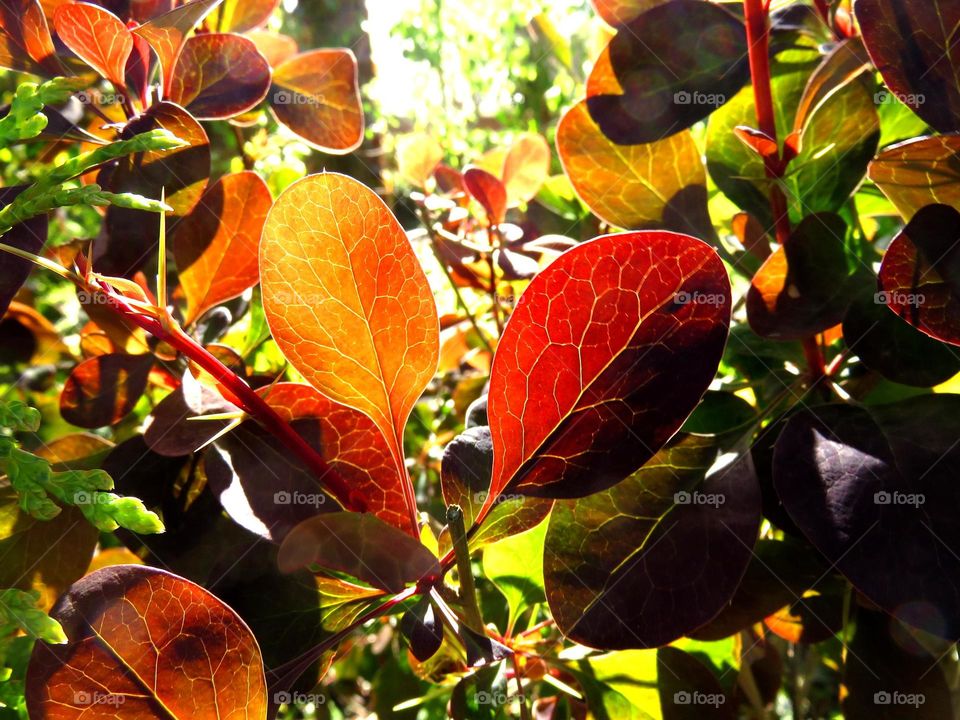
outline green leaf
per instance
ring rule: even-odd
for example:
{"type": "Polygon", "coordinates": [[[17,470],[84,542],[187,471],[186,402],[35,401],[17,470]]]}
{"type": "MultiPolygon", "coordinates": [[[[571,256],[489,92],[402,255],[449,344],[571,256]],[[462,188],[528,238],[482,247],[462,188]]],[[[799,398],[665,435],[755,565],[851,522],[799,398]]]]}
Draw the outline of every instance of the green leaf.
{"type": "Polygon", "coordinates": [[[67,642],[67,638],[59,622],[55,620],[36,606],[40,595],[37,591],[28,592],[16,589],[5,589],[0,592],[0,628],[5,628],[12,625],[24,631],[29,635],[54,644],[63,644],[67,642]]]}
{"type": "Polygon", "coordinates": [[[35,432],[40,428],[40,411],[16,400],[0,403],[0,427],[15,432],[35,432]]]}
{"type": "Polygon", "coordinates": [[[537,526],[528,531],[505,538],[485,548],[483,554],[483,571],[485,576],[490,579],[507,599],[509,609],[508,634],[512,634],[512,630],[520,615],[529,608],[545,601],[543,574],[543,551],[548,523],[541,521],[537,526]]]}

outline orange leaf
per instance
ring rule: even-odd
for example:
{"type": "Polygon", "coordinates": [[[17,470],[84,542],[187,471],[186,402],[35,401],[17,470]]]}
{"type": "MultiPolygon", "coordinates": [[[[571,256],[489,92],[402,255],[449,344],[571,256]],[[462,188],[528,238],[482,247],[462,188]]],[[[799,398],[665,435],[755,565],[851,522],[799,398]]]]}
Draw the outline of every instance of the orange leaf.
{"type": "MultiPolygon", "coordinates": [[[[358,181],[336,173],[309,176],[286,189],[269,212],[260,245],[260,272],[264,309],[271,331],[282,352],[307,381],[332,400],[361,411],[372,420],[385,436],[399,473],[406,478],[401,436],[410,411],[436,370],[438,360],[439,322],[436,307],[425,275],[400,224],[380,198],[358,181]]],[[[412,487],[404,482],[412,525],[416,525],[412,487]]]]}
{"type": "Polygon", "coordinates": [[[153,355],[106,354],[93,357],[78,364],[67,379],[60,400],[61,413],[65,420],[80,427],[95,428],[116,424],[131,412],[145,389],[154,360],[153,355]]]}
{"type": "Polygon", "coordinates": [[[229,720],[267,717],[266,681],[260,649],[251,631],[233,610],[200,586],[175,575],[146,566],[122,565],[98,570],[75,583],[51,613],[62,625],[69,641],[64,646],[36,642],[27,672],[26,695],[31,718],[107,718],[229,720]]]}
{"type": "Polygon", "coordinates": [[[110,12],[96,5],[85,3],[71,3],[59,7],[54,16],[54,25],[60,39],[81,59],[112,83],[115,88],[125,88],[124,74],[126,62],[133,48],[133,36],[122,21],[110,12]]]}
{"type": "Polygon", "coordinates": [[[528,202],[537,194],[549,175],[551,154],[547,141],[538,133],[523,133],[512,145],[504,160],[502,176],[510,204],[515,205],[521,202],[528,202]]]}
{"type": "Polygon", "coordinates": [[[174,256],[178,267],[181,286],[187,298],[186,324],[191,323],[209,309],[240,294],[258,282],[257,249],[262,228],[272,201],[268,187],[258,175],[252,172],[242,172],[223,177],[207,191],[192,212],[178,224],[173,243],[174,256]]]}
{"type": "Polygon", "coordinates": [[[321,49],[299,54],[277,66],[273,73],[273,84],[269,93],[270,105],[277,119],[309,144],[321,150],[334,154],[347,154],[359,146],[363,137],[364,121],[359,92],[357,60],[352,51],[345,49],[321,49]]]}
{"type": "Polygon", "coordinates": [[[443,149],[433,137],[425,133],[412,133],[399,139],[397,145],[397,162],[399,174],[417,187],[423,188],[443,158],[443,149]]]}

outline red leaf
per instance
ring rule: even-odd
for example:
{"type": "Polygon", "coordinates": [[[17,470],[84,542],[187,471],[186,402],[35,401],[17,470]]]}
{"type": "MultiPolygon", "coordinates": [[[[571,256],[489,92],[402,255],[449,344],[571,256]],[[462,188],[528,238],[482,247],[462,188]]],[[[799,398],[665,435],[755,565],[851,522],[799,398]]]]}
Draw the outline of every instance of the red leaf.
{"type": "Polygon", "coordinates": [[[153,355],[108,354],[93,357],[78,364],[67,379],[60,400],[61,415],[69,422],[80,427],[95,428],[116,424],[131,412],[145,389],[154,360],[153,355]]]}
{"type": "Polygon", "coordinates": [[[677,233],[650,231],[602,236],[564,253],[528,285],[504,330],[492,368],[489,397],[489,420],[495,450],[491,498],[507,489],[543,497],[580,497],[610,487],[644,464],[676,432],[712,381],[725,343],[730,315],[730,288],[725,269],[716,253],[702,241],[677,233]]]}
{"type": "Polygon", "coordinates": [[[120,19],[108,11],[96,5],[81,2],[62,5],[54,15],[54,23],[58,36],[75,54],[109,81],[119,90],[125,88],[125,66],[133,47],[133,38],[131,33],[120,19]]]}
{"type": "Polygon", "coordinates": [[[468,167],[463,174],[463,180],[467,190],[484,208],[490,225],[499,225],[504,221],[507,205],[507,192],[503,183],[496,177],[487,171],[477,167],[468,167]]]}

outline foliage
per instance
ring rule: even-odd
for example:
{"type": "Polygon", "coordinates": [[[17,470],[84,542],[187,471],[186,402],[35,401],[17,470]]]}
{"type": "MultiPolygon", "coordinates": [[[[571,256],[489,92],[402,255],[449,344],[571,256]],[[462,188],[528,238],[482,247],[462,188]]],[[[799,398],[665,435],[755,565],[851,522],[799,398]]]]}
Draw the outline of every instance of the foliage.
{"type": "MultiPolygon", "coordinates": [[[[0,201],[0,718],[416,717],[489,718],[954,718],[960,632],[960,535],[956,528],[960,352],[958,86],[952,37],[960,7],[949,0],[794,1],[593,0],[600,47],[581,76],[586,32],[566,39],[548,13],[490,6],[503,27],[468,32],[437,2],[397,33],[421,42],[411,53],[441,74],[455,54],[484,91],[519,97],[488,118],[474,101],[474,128],[452,137],[470,103],[440,97],[449,115],[388,139],[387,195],[339,172],[302,175],[301,154],[278,149],[291,132],[314,151],[352,153],[366,134],[356,59],[350,49],[305,49],[281,33],[276,0],[204,0],[98,4],[12,0],[0,4],[0,65],[41,79],[19,83],[0,119],[0,151],[8,161],[0,201]],[[458,33],[507,52],[500,65],[449,46],[458,33]]],[[[376,132],[400,123],[376,117],[376,132]]]]}

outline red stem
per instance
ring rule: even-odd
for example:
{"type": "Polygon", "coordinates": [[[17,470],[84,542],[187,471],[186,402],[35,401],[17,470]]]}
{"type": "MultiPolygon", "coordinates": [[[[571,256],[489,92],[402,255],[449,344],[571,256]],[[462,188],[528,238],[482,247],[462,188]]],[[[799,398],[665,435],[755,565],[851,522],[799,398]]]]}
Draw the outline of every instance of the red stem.
{"type": "Polygon", "coordinates": [[[157,319],[141,314],[111,293],[101,290],[109,305],[126,319],[177,350],[194,362],[230,391],[238,402],[242,410],[253,417],[280,440],[306,464],[315,475],[317,480],[329,490],[345,509],[361,512],[365,510],[365,503],[307,442],[261,397],[242,379],[229,369],[201,345],[175,325],[167,327],[157,319]]]}
{"type": "MultiPolygon", "coordinates": [[[[748,47],[748,54],[755,100],[758,129],[777,143],[777,133],[770,75],[768,8],[762,0],[744,0],[744,8],[748,47]]],[[[776,239],[779,244],[785,245],[790,241],[791,230],[786,198],[779,184],[785,170],[785,163],[774,157],[767,155],[764,159],[766,176],[771,179],[770,204],[775,226],[776,239]]],[[[825,375],[824,359],[814,336],[803,341],[804,351],[813,384],[817,382],[825,375]]]]}

